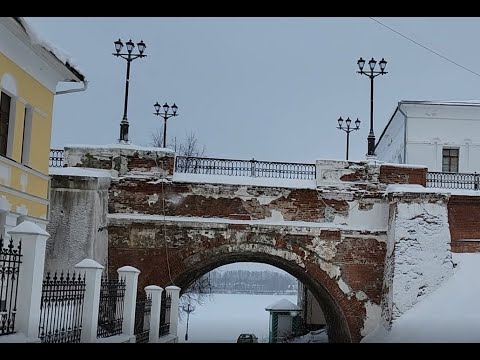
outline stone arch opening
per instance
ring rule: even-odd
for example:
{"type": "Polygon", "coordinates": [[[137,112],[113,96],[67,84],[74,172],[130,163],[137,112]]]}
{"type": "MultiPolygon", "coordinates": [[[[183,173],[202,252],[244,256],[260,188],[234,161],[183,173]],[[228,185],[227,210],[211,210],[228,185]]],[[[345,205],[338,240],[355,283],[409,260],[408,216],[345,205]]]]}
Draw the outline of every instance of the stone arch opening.
{"type": "Polygon", "coordinates": [[[251,253],[247,254],[238,252],[211,257],[195,264],[176,276],[173,282],[182,289],[185,289],[197,279],[217,268],[224,265],[241,262],[250,262],[261,263],[271,265],[284,271],[295,277],[298,280],[311,292],[320,305],[324,313],[330,342],[351,342],[352,338],[346,318],[342,309],[338,302],[330,293],[321,281],[307,272],[301,267],[293,262],[287,260],[280,257],[262,253],[251,253]]]}

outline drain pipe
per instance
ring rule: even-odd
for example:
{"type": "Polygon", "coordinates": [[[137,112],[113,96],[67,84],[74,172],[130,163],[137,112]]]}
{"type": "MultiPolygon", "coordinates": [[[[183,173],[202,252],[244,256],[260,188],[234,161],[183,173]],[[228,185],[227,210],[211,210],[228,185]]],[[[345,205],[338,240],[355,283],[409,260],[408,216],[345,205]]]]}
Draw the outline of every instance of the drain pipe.
{"type": "Polygon", "coordinates": [[[65,94],[70,93],[77,92],[81,92],[86,90],[88,86],[88,82],[85,78],[82,82],[84,86],[83,87],[83,88],[72,89],[59,91],[56,92],[55,95],[65,94]]]}

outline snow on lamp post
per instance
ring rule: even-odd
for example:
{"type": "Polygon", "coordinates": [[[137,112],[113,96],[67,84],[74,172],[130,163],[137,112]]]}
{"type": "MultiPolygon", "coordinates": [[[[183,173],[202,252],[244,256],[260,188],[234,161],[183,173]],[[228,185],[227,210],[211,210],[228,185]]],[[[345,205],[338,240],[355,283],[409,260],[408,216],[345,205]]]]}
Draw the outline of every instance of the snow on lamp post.
{"type": "Polygon", "coordinates": [[[170,107],[166,102],[163,106],[163,112],[160,112],[160,111],[162,107],[157,101],[154,105],[155,111],[154,115],[161,116],[164,120],[163,144],[163,148],[167,147],[166,146],[166,137],[167,121],[170,117],[174,117],[178,115],[177,112],[178,108],[175,103],[170,107]],[[169,109],[171,109],[171,112],[169,112],[169,109]]]}
{"type": "Polygon", "coordinates": [[[128,143],[128,131],[129,125],[127,117],[128,100],[128,96],[130,76],[130,65],[132,61],[138,58],[147,57],[144,53],[146,47],[145,43],[141,41],[137,43],[138,53],[133,53],[133,51],[135,44],[130,40],[125,43],[127,53],[121,53],[122,49],[124,45],[120,39],[114,42],[115,46],[116,53],[112,53],[114,56],[123,58],[127,61],[127,65],[126,82],[125,91],[124,110],[123,117],[120,124],[120,135],[119,142],[128,143]]]}
{"type": "Polygon", "coordinates": [[[367,138],[368,144],[368,149],[367,156],[375,156],[375,139],[373,121],[373,100],[374,78],[378,76],[388,74],[384,70],[386,66],[387,62],[382,57],[382,60],[378,62],[379,68],[380,66],[380,71],[374,71],[377,61],[373,57],[368,63],[370,70],[364,71],[365,60],[361,57],[357,62],[360,71],[357,71],[357,73],[365,75],[370,78],[371,82],[370,110],[370,127],[369,134],[367,138]]]}

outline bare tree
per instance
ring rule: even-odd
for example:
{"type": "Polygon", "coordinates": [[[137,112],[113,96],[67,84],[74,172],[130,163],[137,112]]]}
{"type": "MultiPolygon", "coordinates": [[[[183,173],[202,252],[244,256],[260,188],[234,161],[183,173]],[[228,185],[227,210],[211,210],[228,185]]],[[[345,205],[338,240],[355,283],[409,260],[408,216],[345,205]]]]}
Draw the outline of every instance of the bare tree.
{"type": "Polygon", "coordinates": [[[186,136],[184,141],[180,143],[179,148],[178,154],[182,156],[189,157],[201,157],[205,156],[206,148],[204,144],[201,148],[198,143],[198,139],[193,131],[185,135],[186,136]]]}
{"type": "Polygon", "coordinates": [[[183,292],[179,302],[179,309],[181,310],[179,314],[182,320],[184,315],[184,310],[188,305],[196,303],[197,305],[202,306],[206,301],[212,297],[211,287],[209,275],[206,274],[196,280],[183,292]]]}
{"type": "MultiPolygon", "coordinates": [[[[167,141],[167,147],[173,149],[178,155],[188,157],[201,157],[205,156],[206,149],[205,145],[199,145],[198,139],[195,133],[193,131],[186,133],[185,138],[181,141],[177,141],[176,137],[167,141]]],[[[155,147],[163,147],[163,132],[158,128],[157,131],[151,134],[152,141],[151,145],[155,147]]]]}

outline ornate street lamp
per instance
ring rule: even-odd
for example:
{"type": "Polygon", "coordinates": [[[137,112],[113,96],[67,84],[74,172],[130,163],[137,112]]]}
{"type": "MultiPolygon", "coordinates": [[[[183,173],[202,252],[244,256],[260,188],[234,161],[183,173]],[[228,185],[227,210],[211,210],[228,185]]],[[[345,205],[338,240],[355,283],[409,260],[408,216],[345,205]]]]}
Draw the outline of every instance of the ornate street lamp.
{"type": "Polygon", "coordinates": [[[190,313],[194,311],[195,310],[195,306],[194,306],[189,303],[188,302],[187,306],[182,306],[183,312],[184,310],[187,314],[186,332],[185,335],[185,341],[188,341],[188,331],[189,317],[190,313]]]}
{"type": "Polygon", "coordinates": [[[377,61],[373,58],[368,62],[369,70],[364,71],[365,60],[361,57],[357,62],[360,71],[356,72],[365,75],[370,78],[371,82],[371,91],[370,122],[370,129],[367,140],[368,142],[368,149],[367,156],[375,156],[375,139],[373,121],[373,100],[374,78],[380,75],[388,74],[384,71],[387,63],[383,58],[378,64],[381,71],[375,71],[377,61]]]}
{"type": "Polygon", "coordinates": [[[154,105],[155,112],[154,115],[160,116],[164,119],[164,123],[163,144],[163,148],[167,147],[166,146],[166,137],[167,121],[170,117],[174,117],[178,115],[177,112],[178,108],[175,103],[170,107],[166,102],[163,106],[163,112],[160,111],[162,107],[157,101],[154,105]],[[171,112],[168,111],[171,109],[171,112]]]}
{"type": "Polygon", "coordinates": [[[128,143],[128,131],[129,125],[127,117],[128,99],[128,95],[130,76],[130,64],[134,59],[146,57],[144,53],[146,46],[144,42],[140,41],[137,45],[138,53],[133,53],[133,51],[135,44],[130,40],[125,43],[127,53],[121,53],[124,45],[120,39],[114,42],[116,53],[112,53],[114,56],[124,58],[127,62],[127,67],[126,80],[125,93],[124,110],[123,117],[120,124],[120,135],[119,142],[128,143]]]}
{"type": "Polygon", "coordinates": [[[350,127],[351,125],[351,119],[348,117],[345,121],[346,127],[343,127],[343,121],[344,121],[341,116],[338,120],[338,125],[337,129],[339,129],[345,131],[347,135],[346,148],[346,160],[350,159],[349,158],[349,140],[350,132],[357,130],[359,130],[360,122],[361,121],[357,118],[355,122],[355,127],[350,127]]]}

